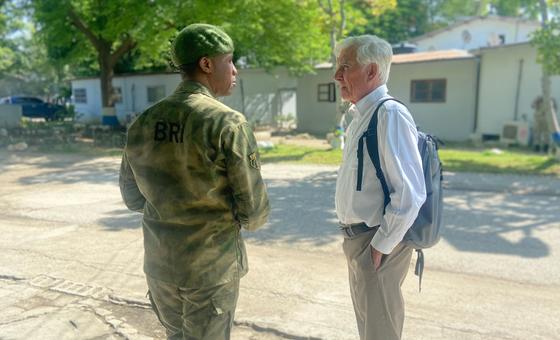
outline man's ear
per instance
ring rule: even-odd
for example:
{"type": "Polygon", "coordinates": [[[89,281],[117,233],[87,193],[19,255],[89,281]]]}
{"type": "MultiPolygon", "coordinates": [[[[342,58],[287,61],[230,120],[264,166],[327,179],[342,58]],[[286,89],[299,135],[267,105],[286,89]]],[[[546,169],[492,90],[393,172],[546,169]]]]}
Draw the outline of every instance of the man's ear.
{"type": "Polygon", "coordinates": [[[379,70],[379,66],[377,64],[373,63],[371,63],[368,68],[368,72],[367,77],[368,80],[372,80],[378,77],[379,70]]]}
{"type": "Polygon", "coordinates": [[[213,68],[213,65],[211,59],[207,57],[203,57],[199,59],[199,66],[201,70],[205,73],[211,73],[213,68]]]}

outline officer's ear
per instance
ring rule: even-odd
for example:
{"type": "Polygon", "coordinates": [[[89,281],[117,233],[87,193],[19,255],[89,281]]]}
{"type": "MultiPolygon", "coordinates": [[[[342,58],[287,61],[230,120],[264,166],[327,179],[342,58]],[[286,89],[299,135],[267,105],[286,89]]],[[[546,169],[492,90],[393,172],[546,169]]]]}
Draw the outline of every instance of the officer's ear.
{"type": "Polygon", "coordinates": [[[203,72],[207,74],[212,73],[213,65],[212,61],[210,58],[206,57],[203,57],[199,59],[199,66],[202,71],[203,72]]]}

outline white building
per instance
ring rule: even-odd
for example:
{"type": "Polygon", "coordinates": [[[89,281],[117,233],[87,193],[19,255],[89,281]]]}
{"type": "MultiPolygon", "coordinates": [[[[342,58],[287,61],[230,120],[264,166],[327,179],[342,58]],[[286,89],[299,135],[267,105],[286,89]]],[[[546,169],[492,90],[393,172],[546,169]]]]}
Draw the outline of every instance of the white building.
{"type": "MultiPolygon", "coordinates": [[[[220,98],[223,102],[237,110],[245,113],[248,119],[263,124],[273,124],[277,116],[282,115],[296,116],[296,101],[295,96],[297,83],[297,79],[288,75],[286,69],[278,69],[268,73],[260,69],[241,69],[238,76],[238,85],[231,96],[220,98]]],[[[124,125],[137,115],[156,102],[173,93],[181,81],[180,75],[176,73],[141,73],[137,74],[116,75],[113,79],[113,86],[116,93],[120,94],[115,106],[117,117],[120,123],[124,125]]],[[[72,80],[72,102],[77,113],[77,120],[83,122],[97,124],[101,123],[102,110],[101,91],[99,78],[81,78],[72,80]]]]}
{"type": "MultiPolygon", "coordinates": [[[[476,82],[477,58],[466,51],[452,50],[398,55],[394,56],[388,84],[389,93],[403,102],[409,107],[418,126],[424,131],[432,133],[445,140],[467,140],[473,132],[475,121],[476,82]]],[[[340,95],[333,79],[334,70],[328,63],[317,68],[317,74],[304,76],[298,81],[298,130],[321,134],[334,130],[340,117],[336,109],[336,99],[340,95]],[[327,87],[333,90],[331,97],[327,100],[327,87]]]]}
{"type": "Polygon", "coordinates": [[[457,49],[469,50],[487,47],[525,42],[530,41],[530,34],[540,27],[539,22],[518,18],[494,16],[483,16],[481,17],[473,17],[460,20],[444,28],[430,32],[418,37],[409,40],[409,42],[416,45],[418,51],[427,51],[457,49]]]}

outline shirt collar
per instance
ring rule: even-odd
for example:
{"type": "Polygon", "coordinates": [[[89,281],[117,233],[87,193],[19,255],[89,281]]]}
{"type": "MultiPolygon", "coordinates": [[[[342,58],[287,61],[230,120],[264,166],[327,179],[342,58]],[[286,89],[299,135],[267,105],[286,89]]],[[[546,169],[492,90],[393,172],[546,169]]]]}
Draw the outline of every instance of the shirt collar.
{"type": "Polygon", "coordinates": [[[190,80],[183,80],[178,86],[176,90],[176,93],[183,93],[202,94],[206,95],[212,98],[215,98],[212,94],[209,89],[202,84],[198,82],[190,80]]]}
{"type": "Polygon", "coordinates": [[[375,89],[358,101],[355,105],[355,114],[359,115],[363,115],[370,111],[371,108],[382,98],[387,95],[388,91],[387,85],[383,84],[375,89]]]}

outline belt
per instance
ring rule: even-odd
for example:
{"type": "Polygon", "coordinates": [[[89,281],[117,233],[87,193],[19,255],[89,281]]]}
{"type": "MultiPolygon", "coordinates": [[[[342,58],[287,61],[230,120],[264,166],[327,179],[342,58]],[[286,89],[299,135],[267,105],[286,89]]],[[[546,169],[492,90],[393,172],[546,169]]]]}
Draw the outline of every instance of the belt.
{"type": "Polygon", "coordinates": [[[369,227],[366,223],[362,222],[362,223],[349,224],[339,223],[340,229],[344,236],[345,237],[353,237],[362,233],[374,229],[372,228],[377,228],[378,226],[373,227],[369,227]]]}

